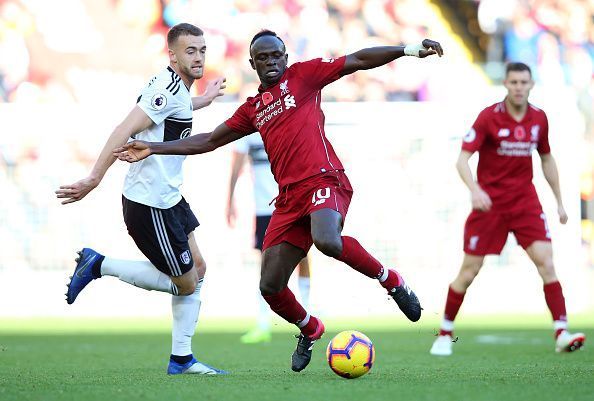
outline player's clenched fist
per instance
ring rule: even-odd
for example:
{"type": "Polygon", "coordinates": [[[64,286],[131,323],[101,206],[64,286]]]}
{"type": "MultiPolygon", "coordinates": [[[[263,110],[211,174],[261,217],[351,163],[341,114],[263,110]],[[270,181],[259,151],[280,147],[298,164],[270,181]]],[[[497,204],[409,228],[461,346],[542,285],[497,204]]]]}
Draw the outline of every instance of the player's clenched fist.
{"type": "Polygon", "coordinates": [[[120,147],[113,150],[113,154],[120,160],[129,162],[130,163],[136,162],[142,160],[146,158],[152,154],[149,144],[147,142],[138,140],[134,140],[120,147]]]}

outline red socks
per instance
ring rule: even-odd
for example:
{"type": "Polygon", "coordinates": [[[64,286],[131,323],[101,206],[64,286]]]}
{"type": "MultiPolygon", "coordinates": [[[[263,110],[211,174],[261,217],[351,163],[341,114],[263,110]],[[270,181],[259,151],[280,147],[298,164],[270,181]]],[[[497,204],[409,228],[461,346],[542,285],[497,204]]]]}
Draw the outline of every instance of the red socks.
{"type": "Polygon", "coordinates": [[[400,284],[400,279],[398,275],[395,271],[391,270],[388,271],[387,278],[381,281],[382,276],[385,274],[383,265],[364,249],[356,239],[346,236],[342,236],[343,248],[341,255],[336,259],[348,265],[355,270],[370,278],[379,279],[382,285],[389,290],[392,289],[400,284]]]}
{"type": "MultiPolygon", "coordinates": [[[[307,318],[308,314],[302,306],[296,299],[291,290],[287,287],[286,287],[278,293],[273,295],[262,296],[270,306],[271,310],[290,323],[297,325],[307,318]]],[[[300,327],[301,332],[306,336],[310,336],[315,333],[317,326],[317,319],[310,316],[309,321],[302,327],[300,327]]]]}
{"type": "MultiPolygon", "coordinates": [[[[454,321],[459,310],[462,304],[464,299],[465,293],[459,293],[453,290],[450,285],[448,291],[445,308],[444,316],[444,320],[452,322],[454,321]]],[[[445,328],[443,324],[439,334],[440,335],[451,335],[453,330],[450,328],[445,328]]],[[[453,329],[453,323],[452,326],[453,329]]]]}
{"type": "Polygon", "coordinates": [[[555,326],[556,331],[555,335],[558,336],[560,332],[566,329],[566,325],[567,319],[565,301],[563,294],[562,288],[559,282],[555,281],[544,285],[543,288],[546,302],[552,316],[555,326]]]}

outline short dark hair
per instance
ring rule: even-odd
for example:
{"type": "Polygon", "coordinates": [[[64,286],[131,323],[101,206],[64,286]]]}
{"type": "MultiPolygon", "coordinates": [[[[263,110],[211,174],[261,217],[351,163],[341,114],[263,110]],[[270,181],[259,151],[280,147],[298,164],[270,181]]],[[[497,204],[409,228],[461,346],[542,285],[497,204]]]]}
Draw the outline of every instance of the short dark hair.
{"type": "Polygon", "coordinates": [[[274,37],[280,41],[284,45],[285,45],[283,40],[273,31],[267,29],[263,29],[254,36],[251,41],[250,44],[249,49],[250,47],[250,54],[251,52],[251,48],[254,42],[261,37],[266,36],[270,36],[274,37]]]}
{"type": "Polygon", "coordinates": [[[203,31],[199,28],[191,24],[187,23],[179,23],[170,29],[167,35],[167,43],[169,47],[173,46],[179,37],[183,35],[203,36],[203,31]]]}
{"type": "Polygon", "coordinates": [[[506,65],[506,76],[512,71],[519,72],[524,71],[528,71],[531,77],[532,73],[530,68],[527,64],[520,62],[511,62],[506,65]]]}

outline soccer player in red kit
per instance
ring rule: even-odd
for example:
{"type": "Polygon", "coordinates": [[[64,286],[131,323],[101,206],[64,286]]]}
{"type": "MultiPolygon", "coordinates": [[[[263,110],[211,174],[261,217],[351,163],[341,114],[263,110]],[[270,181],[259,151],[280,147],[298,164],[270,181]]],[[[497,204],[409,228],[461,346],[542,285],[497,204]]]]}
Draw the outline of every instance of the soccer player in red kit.
{"type": "Polygon", "coordinates": [[[250,46],[251,66],[258,74],[261,84],[258,93],[239,107],[232,117],[211,132],[161,144],[135,141],[113,151],[122,160],[134,162],[153,154],[197,154],[211,151],[230,142],[257,131],[261,134],[279,190],[273,214],[264,238],[260,288],[262,295],[274,312],[300,329],[297,347],[292,357],[292,369],[299,372],[309,364],[314,341],[320,338],[325,330],[321,320],[309,314],[297,301],[287,285],[291,273],[313,244],[323,253],[343,262],[363,274],[380,282],[411,322],[420,320],[421,308],[418,299],[395,270],[386,268],[363,248],[355,238],[340,235],[353,191],[340,161],[326,137],[324,130],[324,115],[320,106],[322,88],[345,75],[361,70],[378,67],[405,55],[423,58],[434,54],[443,55],[440,43],[426,39],[422,43],[406,46],[390,46],[369,48],[338,58],[320,58],[287,66],[288,57],[283,41],[272,31],[264,30],[253,37],[250,46]]]}
{"type": "Polygon", "coordinates": [[[449,287],[441,330],[430,351],[431,355],[452,355],[454,322],[467,290],[482,267],[485,254],[499,254],[503,248],[509,232],[514,233],[518,243],[523,247],[535,265],[543,281],[545,300],[553,318],[556,340],[556,352],[570,352],[580,348],[586,339],[583,333],[572,334],[568,332],[565,302],[561,286],[557,278],[553,262],[551,239],[546,220],[533,183],[532,151],[537,150],[540,156],[543,173],[556,198],[560,223],[565,224],[567,217],[562,200],[556,163],[550,152],[548,137],[548,122],[545,112],[528,103],[528,96],[534,84],[529,66],[522,63],[511,63],[507,65],[504,84],[508,92],[504,101],[487,107],[481,112],[463,141],[462,149],[457,162],[457,169],[462,179],[470,190],[473,210],[468,217],[464,231],[464,257],[460,271],[449,287]],[[478,151],[479,155],[476,183],[473,178],[468,162],[473,153],[478,151]]]}

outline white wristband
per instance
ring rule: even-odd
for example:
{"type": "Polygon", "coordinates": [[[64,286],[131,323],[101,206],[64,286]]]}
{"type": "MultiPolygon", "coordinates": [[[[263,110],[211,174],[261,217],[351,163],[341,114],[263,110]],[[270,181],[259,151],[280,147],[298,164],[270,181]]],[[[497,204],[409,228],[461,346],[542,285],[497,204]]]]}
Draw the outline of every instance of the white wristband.
{"type": "Polygon", "coordinates": [[[419,43],[415,44],[410,44],[405,46],[404,50],[404,54],[408,56],[412,56],[419,57],[419,54],[421,50],[426,50],[422,43],[419,43]]]}

